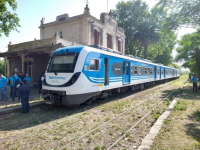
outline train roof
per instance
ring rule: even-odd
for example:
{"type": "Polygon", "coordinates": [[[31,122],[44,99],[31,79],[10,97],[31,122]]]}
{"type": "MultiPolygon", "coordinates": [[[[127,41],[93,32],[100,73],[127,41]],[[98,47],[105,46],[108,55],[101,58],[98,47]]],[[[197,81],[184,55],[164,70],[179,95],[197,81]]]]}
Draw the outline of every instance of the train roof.
{"type": "Polygon", "coordinates": [[[73,46],[60,48],[56,50],[55,50],[53,54],[59,54],[69,52],[73,52],[80,53],[83,48],[87,48],[87,50],[91,51],[95,51],[101,53],[112,56],[123,58],[136,61],[144,63],[153,65],[158,66],[164,67],[170,69],[174,69],[178,70],[180,69],[170,67],[168,66],[164,66],[163,64],[159,63],[154,63],[149,60],[136,57],[135,57],[131,55],[124,55],[118,51],[111,49],[107,48],[97,45],[92,45],[88,46],[73,46]]]}

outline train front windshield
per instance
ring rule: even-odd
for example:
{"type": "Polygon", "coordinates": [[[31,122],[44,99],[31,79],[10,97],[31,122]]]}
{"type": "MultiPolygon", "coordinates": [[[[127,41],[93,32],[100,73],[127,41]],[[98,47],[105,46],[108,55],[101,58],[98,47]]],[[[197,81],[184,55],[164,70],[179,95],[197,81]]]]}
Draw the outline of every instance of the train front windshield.
{"type": "Polygon", "coordinates": [[[74,70],[75,62],[75,55],[67,55],[63,56],[54,56],[52,57],[49,65],[47,71],[50,72],[72,72],[74,70]]]}

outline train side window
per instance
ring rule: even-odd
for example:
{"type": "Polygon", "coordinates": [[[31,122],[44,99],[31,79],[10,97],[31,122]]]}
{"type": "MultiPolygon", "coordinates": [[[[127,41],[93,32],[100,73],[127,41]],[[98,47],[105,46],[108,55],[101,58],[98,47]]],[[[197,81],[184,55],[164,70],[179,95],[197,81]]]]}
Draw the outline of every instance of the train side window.
{"type": "Polygon", "coordinates": [[[99,60],[97,59],[92,59],[91,58],[90,63],[89,71],[98,71],[99,69],[99,60]]]}
{"type": "Polygon", "coordinates": [[[123,74],[125,74],[125,62],[123,62],[123,74]]]}
{"type": "Polygon", "coordinates": [[[150,68],[148,68],[148,75],[152,74],[151,73],[150,68]]]}
{"type": "Polygon", "coordinates": [[[158,67],[157,72],[157,74],[160,74],[160,71],[158,67]]]}
{"type": "Polygon", "coordinates": [[[131,75],[134,75],[134,65],[131,65],[131,75]]]}
{"type": "Polygon", "coordinates": [[[142,67],[142,75],[145,75],[145,67],[142,67]]]}
{"type": "Polygon", "coordinates": [[[164,70],[162,68],[161,72],[162,76],[164,74],[164,70]]]}
{"type": "Polygon", "coordinates": [[[139,75],[142,75],[142,67],[139,67],[139,75]]]}
{"type": "Polygon", "coordinates": [[[129,72],[129,65],[130,64],[126,63],[126,73],[128,76],[129,72]]]}
{"type": "Polygon", "coordinates": [[[149,68],[150,70],[150,75],[152,75],[153,74],[152,69],[153,68],[149,68]]]}
{"type": "Polygon", "coordinates": [[[149,74],[148,73],[147,71],[147,67],[145,67],[145,75],[149,74]]]}
{"type": "Polygon", "coordinates": [[[135,75],[139,74],[138,73],[138,66],[135,66],[134,69],[135,75]]]}

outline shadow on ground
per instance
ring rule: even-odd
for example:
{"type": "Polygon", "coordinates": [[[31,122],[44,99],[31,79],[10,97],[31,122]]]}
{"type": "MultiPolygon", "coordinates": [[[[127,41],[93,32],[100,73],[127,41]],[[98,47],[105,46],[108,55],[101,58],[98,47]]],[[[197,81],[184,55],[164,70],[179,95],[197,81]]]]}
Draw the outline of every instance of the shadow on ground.
{"type": "MultiPolygon", "coordinates": [[[[140,90],[138,90],[134,92],[128,91],[124,93],[118,94],[113,94],[115,95],[110,98],[106,99],[100,99],[95,101],[89,105],[86,105],[84,104],[80,106],[76,109],[63,106],[57,107],[53,107],[49,105],[45,105],[39,106],[30,110],[31,111],[27,114],[21,114],[19,111],[4,115],[0,115],[0,131],[4,131],[17,130],[23,129],[39,125],[52,121],[66,117],[74,114],[83,112],[104,104],[120,99],[124,98],[133,94],[140,92],[140,90]]],[[[155,87],[153,86],[149,87],[151,88],[155,87]]]]}

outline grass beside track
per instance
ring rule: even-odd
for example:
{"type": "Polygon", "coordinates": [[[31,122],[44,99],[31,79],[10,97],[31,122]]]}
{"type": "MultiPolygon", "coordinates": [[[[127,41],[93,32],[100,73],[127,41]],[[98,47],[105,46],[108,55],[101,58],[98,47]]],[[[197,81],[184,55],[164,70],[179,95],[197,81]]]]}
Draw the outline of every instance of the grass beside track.
{"type": "Polygon", "coordinates": [[[192,83],[189,83],[186,87],[182,95],[178,101],[174,108],[174,110],[170,115],[168,119],[164,121],[164,125],[162,127],[160,132],[155,139],[153,145],[151,146],[151,150],[199,150],[200,148],[200,91],[197,92],[199,93],[193,93],[192,90],[192,83]]]}
{"type": "MultiPolygon", "coordinates": [[[[135,106],[139,102],[150,97],[155,94],[165,95],[171,92],[173,90],[166,90],[162,92],[157,91],[168,86],[174,86],[178,87],[183,85],[187,77],[183,76],[176,80],[172,81],[168,83],[158,85],[152,88],[137,92],[133,93],[129,92],[117,95],[108,99],[104,100],[98,100],[88,106],[84,105],[81,106],[77,109],[72,109],[64,107],[52,108],[48,105],[35,108],[31,110],[29,114],[23,114],[16,112],[0,116],[0,149],[57,149],[74,140],[80,136],[95,128],[105,122],[129,108],[135,106]]],[[[131,112],[126,116],[122,117],[115,121],[110,124],[105,128],[97,130],[80,141],[74,145],[75,149],[87,149],[83,143],[87,145],[90,149],[103,149],[109,148],[105,144],[108,140],[108,144],[114,140],[118,138],[118,134],[125,132],[130,125],[131,127],[130,121],[134,121],[142,116],[143,110],[147,110],[159,99],[155,98],[154,99],[150,99],[149,103],[146,103],[137,108],[135,112],[131,112]],[[108,134],[102,138],[101,134],[105,135],[104,133],[108,134]]],[[[130,135],[129,140],[131,142],[140,141],[134,138],[133,140],[133,135],[130,135]]],[[[149,128],[154,121],[151,122],[152,118],[149,118],[150,121],[148,122],[149,128]]],[[[155,114],[153,120],[156,120],[157,116],[155,114]]],[[[173,94],[171,98],[173,98],[173,94]]]]}

